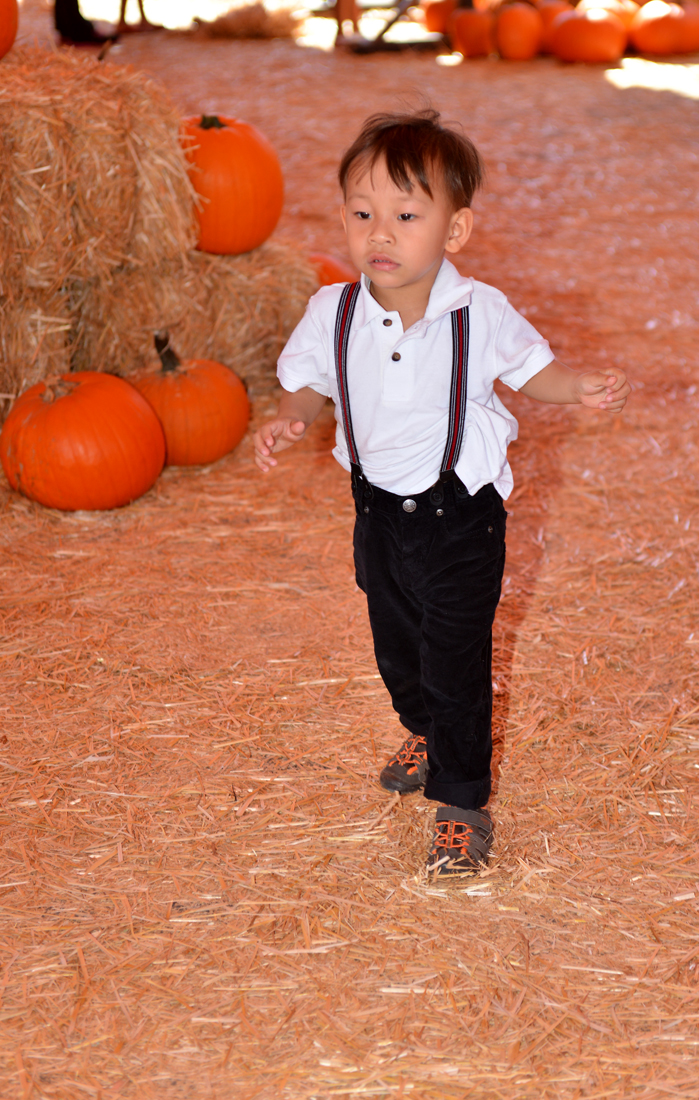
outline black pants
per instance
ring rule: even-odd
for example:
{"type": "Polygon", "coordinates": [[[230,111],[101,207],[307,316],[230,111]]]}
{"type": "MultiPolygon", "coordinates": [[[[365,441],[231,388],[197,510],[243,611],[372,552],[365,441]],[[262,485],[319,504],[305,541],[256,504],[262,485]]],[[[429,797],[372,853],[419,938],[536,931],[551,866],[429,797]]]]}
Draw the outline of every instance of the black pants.
{"type": "Polygon", "coordinates": [[[83,17],[79,8],[78,0],[55,0],[54,11],[54,21],[56,29],[60,35],[68,40],[76,42],[92,42],[97,36],[92,23],[83,17]]]}
{"type": "Polygon", "coordinates": [[[460,483],[452,481],[443,486],[443,501],[431,489],[410,498],[417,504],[413,512],[403,510],[404,498],[372,486],[371,495],[360,485],[353,490],[357,509],[354,542],[357,583],[366,594],[378,667],[402,724],[412,733],[426,738],[429,773],[424,793],[427,798],[471,810],[485,805],[490,795],[492,684],[491,673],[492,625],[500,594],[505,555],[506,513],[500,496],[490,483],[471,497],[460,483]]]}

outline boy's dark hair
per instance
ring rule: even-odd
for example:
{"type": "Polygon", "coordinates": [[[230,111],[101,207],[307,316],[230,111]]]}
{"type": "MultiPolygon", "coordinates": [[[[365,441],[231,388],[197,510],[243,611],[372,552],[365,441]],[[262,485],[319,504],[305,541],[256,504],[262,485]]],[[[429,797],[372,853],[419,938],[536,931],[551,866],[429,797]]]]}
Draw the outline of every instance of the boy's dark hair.
{"type": "Polygon", "coordinates": [[[475,191],[483,183],[484,167],[476,147],[465,135],[441,125],[439,112],[433,109],[425,109],[415,113],[378,113],[367,118],[360,133],[343,157],[339,169],[339,181],[344,194],[350,173],[360,166],[371,170],[379,159],[384,159],[390,180],[401,189],[411,193],[415,182],[431,197],[430,173],[434,184],[435,172],[440,175],[455,210],[470,206],[475,191]]]}

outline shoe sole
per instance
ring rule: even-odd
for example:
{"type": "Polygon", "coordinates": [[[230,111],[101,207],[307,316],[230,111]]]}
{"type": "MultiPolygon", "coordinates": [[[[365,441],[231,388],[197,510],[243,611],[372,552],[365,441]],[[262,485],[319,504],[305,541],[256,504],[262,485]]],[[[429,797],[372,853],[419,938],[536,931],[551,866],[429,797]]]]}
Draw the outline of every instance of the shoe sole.
{"type": "Polygon", "coordinates": [[[474,877],[487,867],[485,863],[471,866],[449,866],[443,863],[429,864],[426,869],[429,878],[433,880],[443,878],[466,877],[474,877]]]}
{"type": "Polygon", "coordinates": [[[394,793],[396,792],[406,794],[416,793],[423,789],[425,785],[424,783],[408,786],[395,779],[391,778],[384,780],[381,776],[379,780],[381,786],[386,790],[394,793]]]}

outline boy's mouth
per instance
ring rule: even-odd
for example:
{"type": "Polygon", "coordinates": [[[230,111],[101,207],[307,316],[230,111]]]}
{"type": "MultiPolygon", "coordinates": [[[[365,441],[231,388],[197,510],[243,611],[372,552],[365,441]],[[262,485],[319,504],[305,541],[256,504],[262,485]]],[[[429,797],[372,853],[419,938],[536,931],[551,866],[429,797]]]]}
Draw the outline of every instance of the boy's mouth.
{"type": "Polygon", "coordinates": [[[397,269],[399,265],[398,263],[387,256],[380,254],[369,256],[369,264],[377,270],[389,272],[397,269]]]}

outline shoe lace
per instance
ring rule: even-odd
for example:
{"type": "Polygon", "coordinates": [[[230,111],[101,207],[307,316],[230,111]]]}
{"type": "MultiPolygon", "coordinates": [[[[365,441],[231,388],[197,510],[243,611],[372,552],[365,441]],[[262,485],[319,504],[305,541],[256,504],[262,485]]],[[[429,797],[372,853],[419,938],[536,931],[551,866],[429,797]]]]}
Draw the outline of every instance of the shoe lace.
{"type": "Polygon", "coordinates": [[[424,740],[418,737],[413,737],[406,740],[399,750],[394,758],[394,762],[399,764],[406,768],[407,771],[416,770],[420,764],[424,763],[426,756],[426,744],[424,740]]]}
{"type": "Polygon", "coordinates": [[[472,826],[466,823],[454,821],[437,822],[434,843],[434,851],[441,849],[457,850],[462,854],[468,854],[471,839],[474,835],[474,830],[472,826]]]}

